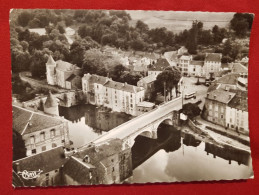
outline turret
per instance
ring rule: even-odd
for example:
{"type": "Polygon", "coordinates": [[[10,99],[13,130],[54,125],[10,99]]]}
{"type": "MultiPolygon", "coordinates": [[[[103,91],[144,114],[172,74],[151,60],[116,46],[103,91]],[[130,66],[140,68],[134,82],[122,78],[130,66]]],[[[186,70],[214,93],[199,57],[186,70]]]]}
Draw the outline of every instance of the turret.
{"type": "Polygon", "coordinates": [[[44,104],[44,112],[47,114],[58,116],[59,116],[59,107],[58,109],[59,100],[55,97],[53,95],[49,90],[49,93],[46,100],[44,104]]]}
{"type": "Polygon", "coordinates": [[[50,54],[47,62],[46,65],[46,71],[47,83],[51,85],[55,85],[56,83],[56,74],[55,76],[56,72],[55,70],[56,68],[56,63],[52,57],[50,54]]]}

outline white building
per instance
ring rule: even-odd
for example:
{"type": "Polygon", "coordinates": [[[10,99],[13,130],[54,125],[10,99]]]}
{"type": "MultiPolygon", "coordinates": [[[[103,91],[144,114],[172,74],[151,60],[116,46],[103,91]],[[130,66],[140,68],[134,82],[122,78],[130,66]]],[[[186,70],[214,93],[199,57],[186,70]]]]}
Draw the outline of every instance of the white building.
{"type": "Polygon", "coordinates": [[[108,80],[104,85],[105,97],[104,106],[110,108],[114,111],[120,112],[124,112],[131,115],[136,116],[137,114],[137,107],[138,103],[143,101],[144,99],[145,94],[144,92],[144,88],[131,85],[130,85],[126,83],[114,82],[116,81],[108,80]]]}
{"type": "Polygon", "coordinates": [[[182,74],[182,75],[186,76],[189,75],[189,66],[192,59],[192,56],[190,56],[184,55],[180,57],[178,65],[182,74]]]}
{"type": "Polygon", "coordinates": [[[124,112],[133,116],[137,115],[137,104],[143,101],[145,95],[144,88],[131,85],[124,83],[117,82],[113,81],[109,78],[96,75],[85,74],[82,80],[82,88],[84,93],[86,97],[86,102],[94,105],[103,106],[110,108],[114,111],[119,112],[124,112]]]}
{"type": "Polygon", "coordinates": [[[212,74],[218,73],[221,69],[221,62],[222,54],[216,53],[206,53],[203,69],[203,75],[208,78],[212,74]]]}
{"type": "Polygon", "coordinates": [[[248,134],[249,130],[248,121],[248,107],[247,96],[247,92],[241,92],[239,91],[236,95],[229,103],[226,108],[226,126],[237,131],[240,131],[248,134]]]}
{"type": "Polygon", "coordinates": [[[191,76],[196,76],[200,77],[202,76],[204,63],[203,61],[192,61],[194,60],[190,61],[190,63],[188,69],[188,75],[191,76]]]}

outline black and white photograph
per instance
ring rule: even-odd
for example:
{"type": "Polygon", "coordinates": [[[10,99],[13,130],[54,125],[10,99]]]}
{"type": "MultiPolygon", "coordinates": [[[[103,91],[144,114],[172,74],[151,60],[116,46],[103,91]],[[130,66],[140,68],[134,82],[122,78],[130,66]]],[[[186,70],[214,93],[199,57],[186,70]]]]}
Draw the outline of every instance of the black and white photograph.
{"type": "Polygon", "coordinates": [[[132,10],[42,9],[11,9],[9,14],[12,85],[12,135],[13,142],[12,183],[13,187],[39,187],[124,184],[168,183],[175,182],[245,180],[254,178],[250,145],[248,107],[248,76],[250,36],[254,17],[253,13],[132,10]]]}

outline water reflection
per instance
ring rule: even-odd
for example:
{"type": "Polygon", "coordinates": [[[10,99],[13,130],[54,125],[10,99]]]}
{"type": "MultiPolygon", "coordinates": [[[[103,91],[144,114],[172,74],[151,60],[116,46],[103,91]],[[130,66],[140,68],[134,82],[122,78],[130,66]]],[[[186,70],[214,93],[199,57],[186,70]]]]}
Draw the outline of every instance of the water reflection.
{"type": "Polygon", "coordinates": [[[163,126],[158,130],[161,134],[156,141],[149,138],[138,136],[132,150],[133,168],[134,166],[133,177],[128,181],[133,183],[158,182],[186,181],[232,179],[243,179],[251,177],[253,174],[250,153],[236,149],[217,146],[197,140],[192,134],[182,134],[181,138],[179,131],[171,127],[163,126]]]}
{"type": "Polygon", "coordinates": [[[127,121],[133,117],[123,113],[111,112],[108,108],[98,107],[91,105],[79,105],[77,106],[73,106],[69,108],[59,107],[60,116],[64,116],[64,118],[70,121],[69,124],[70,137],[73,142],[75,147],[79,147],[88,143],[92,141],[102,134],[127,121]]]}

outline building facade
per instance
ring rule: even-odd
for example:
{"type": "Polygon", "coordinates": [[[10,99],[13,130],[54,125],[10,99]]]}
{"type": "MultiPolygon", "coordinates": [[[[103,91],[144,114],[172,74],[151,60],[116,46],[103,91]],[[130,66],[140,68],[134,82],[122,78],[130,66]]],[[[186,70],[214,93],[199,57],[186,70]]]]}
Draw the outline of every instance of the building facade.
{"type": "Polygon", "coordinates": [[[183,76],[185,76],[189,75],[189,69],[190,63],[192,59],[192,56],[182,55],[179,59],[178,66],[183,76]]]}
{"type": "Polygon", "coordinates": [[[70,63],[59,60],[55,62],[51,55],[50,55],[46,64],[46,71],[47,83],[50,85],[56,85],[62,87],[62,88],[73,89],[72,87],[77,86],[79,84],[73,85],[72,86],[70,82],[72,74],[73,75],[77,75],[78,77],[81,73],[81,68],[77,67],[77,66],[70,63]],[[67,80],[68,82],[68,83],[66,82],[67,80]]]}
{"type": "Polygon", "coordinates": [[[115,82],[108,78],[95,75],[85,74],[82,80],[82,88],[84,93],[86,97],[86,102],[94,105],[103,106],[109,108],[114,111],[119,112],[124,112],[133,116],[137,115],[137,104],[144,100],[145,95],[144,88],[131,85],[125,83],[115,82]]]}
{"type": "Polygon", "coordinates": [[[207,78],[208,78],[212,75],[214,75],[220,71],[221,69],[221,62],[222,54],[218,53],[206,53],[204,62],[203,71],[203,75],[207,78]]]}
{"type": "Polygon", "coordinates": [[[153,92],[155,88],[154,87],[154,83],[157,77],[157,76],[152,74],[150,75],[140,79],[137,83],[138,88],[139,87],[143,87],[145,91],[145,99],[149,100],[150,99],[153,92]]]}
{"type": "Polygon", "coordinates": [[[221,89],[217,89],[208,93],[206,99],[205,97],[205,102],[202,115],[204,119],[216,124],[226,127],[226,114],[227,104],[232,100],[235,95],[235,93],[231,92],[221,89]]]}
{"type": "Polygon", "coordinates": [[[236,95],[229,103],[226,108],[226,127],[243,133],[247,134],[249,133],[248,118],[248,111],[247,92],[245,91],[236,91],[236,95]]]}
{"type": "Polygon", "coordinates": [[[70,148],[71,142],[69,138],[68,126],[68,122],[64,119],[56,116],[47,115],[38,111],[36,112],[22,108],[17,106],[13,106],[13,129],[19,133],[24,141],[26,150],[26,156],[34,155],[56,147],[61,146],[68,148],[70,148]]]}

